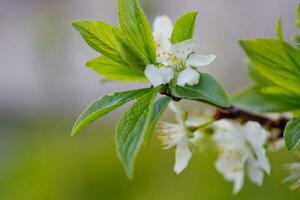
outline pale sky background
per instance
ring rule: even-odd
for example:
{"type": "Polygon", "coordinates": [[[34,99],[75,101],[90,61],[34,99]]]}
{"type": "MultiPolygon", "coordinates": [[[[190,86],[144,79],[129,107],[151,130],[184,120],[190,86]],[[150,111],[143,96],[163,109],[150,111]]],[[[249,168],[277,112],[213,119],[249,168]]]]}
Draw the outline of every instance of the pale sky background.
{"type": "MultiPolygon", "coordinates": [[[[100,84],[100,76],[84,66],[85,62],[98,55],[87,46],[76,31],[68,24],[71,19],[84,18],[94,20],[101,20],[117,25],[117,0],[0,0],[0,7],[0,97],[0,118],[9,115],[29,115],[34,113],[53,112],[63,116],[68,115],[77,115],[94,99],[104,94],[120,90],[142,87],[142,84],[133,84],[116,82],[100,84]]],[[[174,20],[185,12],[192,10],[199,10],[195,37],[199,42],[203,54],[213,53],[218,56],[214,63],[200,69],[210,73],[223,84],[228,91],[234,92],[246,86],[250,83],[245,74],[241,63],[244,57],[243,52],[238,44],[238,40],[244,38],[269,37],[275,37],[275,26],[278,15],[283,18],[283,28],[286,39],[298,31],[294,23],[296,16],[296,0],[168,0],[142,0],[142,5],[151,23],[156,15],[167,14],[174,20]]]]}

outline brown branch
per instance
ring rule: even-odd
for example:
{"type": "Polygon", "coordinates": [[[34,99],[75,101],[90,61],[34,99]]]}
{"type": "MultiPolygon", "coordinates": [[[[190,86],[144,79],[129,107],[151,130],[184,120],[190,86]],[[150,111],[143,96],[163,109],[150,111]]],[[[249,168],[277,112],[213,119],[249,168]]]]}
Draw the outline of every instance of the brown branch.
{"type": "Polygon", "coordinates": [[[274,129],[278,129],[281,133],[275,136],[277,137],[272,139],[276,139],[283,136],[283,134],[285,126],[289,120],[289,119],[284,117],[280,117],[275,119],[273,119],[263,116],[251,113],[234,107],[230,107],[230,108],[218,108],[214,116],[215,121],[216,120],[225,119],[230,119],[239,120],[243,123],[247,122],[248,121],[255,121],[259,123],[270,130],[274,129]]]}
{"type": "MultiPolygon", "coordinates": [[[[235,107],[223,108],[219,107],[213,117],[214,120],[227,119],[239,120],[242,124],[248,121],[255,121],[257,122],[266,128],[273,131],[275,129],[277,130],[277,134],[275,131],[272,135],[270,139],[272,140],[276,140],[281,137],[283,137],[284,129],[289,119],[285,117],[279,117],[276,119],[269,118],[264,116],[245,111],[235,107]]],[[[161,95],[166,95],[170,97],[175,101],[179,101],[182,99],[173,96],[170,91],[170,89],[166,86],[167,87],[162,87],[159,91],[161,95]]]]}

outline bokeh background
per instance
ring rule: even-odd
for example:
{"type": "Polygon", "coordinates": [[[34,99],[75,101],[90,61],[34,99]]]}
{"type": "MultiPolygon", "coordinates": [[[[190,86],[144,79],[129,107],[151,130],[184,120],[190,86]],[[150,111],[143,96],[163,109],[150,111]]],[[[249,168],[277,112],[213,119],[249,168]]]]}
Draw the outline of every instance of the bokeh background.
{"type": "MultiPolygon", "coordinates": [[[[201,199],[209,200],[222,199],[267,199],[280,200],[284,199],[295,200],[300,199],[300,193],[296,191],[290,192],[286,184],[280,182],[287,175],[281,165],[296,158],[284,150],[276,153],[269,153],[272,165],[272,175],[265,178],[264,187],[260,188],[246,181],[245,188],[236,196],[231,195],[232,185],[224,180],[214,169],[215,150],[209,148],[193,157],[187,170],[177,176],[172,171],[174,152],[161,150],[155,138],[148,148],[143,148],[137,162],[135,179],[131,181],[127,180],[116,155],[113,138],[114,125],[126,107],[121,108],[89,126],[79,136],[70,137],[70,130],[74,121],[80,112],[94,99],[104,94],[119,90],[125,90],[140,87],[144,84],[134,84],[113,82],[103,83],[98,75],[84,66],[84,62],[98,55],[87,46],[69,24],[69,20],[81,18],[105,21],[117,25],[117,0],[0,0],[0,180],[0,200],[59,200],[128,199],[132,200],[201,199]]],[[[140,0],[149,20],[153,21],[156,15],[167,14],[174,20],[188,10],[199,10],[196,33],[203,53],[213,53],[217,55],[216,62],[202,69],[216,76],[231,94],[252,83],[248,79],[242,66],[244,55],[238,44],[238,39],[260,37],[275,37],[275,26],[278,15],[282,17],[284,33],[287,38],[298,31],[294,23],[296,16],[296,0],[184,0],[140,0]]],[[[164,119],[170,120],[170,112],[165,112],[164,119]]],[[[184,102],[189,107],[191,102],[184,102]]]]}

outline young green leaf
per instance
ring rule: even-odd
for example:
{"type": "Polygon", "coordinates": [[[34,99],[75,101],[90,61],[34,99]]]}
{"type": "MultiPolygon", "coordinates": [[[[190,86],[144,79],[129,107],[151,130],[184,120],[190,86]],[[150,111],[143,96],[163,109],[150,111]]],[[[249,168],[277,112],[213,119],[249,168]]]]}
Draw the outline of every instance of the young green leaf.
{"type": "Polygon", "coordinates": [[[255,69],[262,75],[266,77],[270,80],[275,84],[293,92],[300,95],[300,57],[300,52],[292,47],[286,43],[277,40],[271,39],[258,39],[254,40],[240,41],[241,46],[245,51],[252,63],[255,69]]]}
{"type": "Polygon", "coordinates": [[[277,86],[271,86],[269,87],[265,87],[261,89],[261,91],[264,95],[268,95],[273,98],[275,98],[282,101],[283,102],[290,108],[292,108],[298,110],[300,109],[300,96],[281,87],[277,86]]]}
{"type": "Polygon", "coordinates": [[[277,21],[276,31],[277,33],[278,39],[282,42],[284,42],[284,38],[282,30],[282,21],[280,17],[279,17],[277,21]]]}
{"type": "Polygon", "coordinates": [[[117,42],[117,46],[121,56],[126,62],[132,68],[139,72],[144,74],[144,71],[146,64],[145,62],[135,50],[134,46],[133,46],[122,36],[122,32],[119,32],[117,42]]]}
{"type": "Polygon", "coordinates": [[[111,25],[105,23],[100,21],[75,20],[71,22],[71,24],[81,35],[90,47],[91,47],[98,52],[113,60],[117,62],[124,63],[124,62],[119,53],[116,44],[116,37],[115,32],[117,31],[116,28],[111,25]]]}
{"type": "Polygon", "coordinates": [[[298,95],[294,93],[283,88],[279,86],[270,86],[266,87],[263,87],[261,90],[261,92],[265,94],[269,94],[277,96],[280,96],[291,99],[295,99],[295,102],[298,102],[299,108],[300,106],[300,96],[296,96],[298,95]]]}
{"type": "Polygon", "coordinates": [[[300,51],[300,35],[298,34],[297,34],[293,36],[293,41],[294,41],[298,51],[299,49],[300,51]]]}
{"type": "Polygon", "coordinates": [[[265,76],[261,75],[253,66],[250,62],[245,62],[244,64],[250,77],[256,82],[256,86],[247,89],[243,91],[237,95],[233,98],[233,104],[236,106],[245,110],[257,112],[281,112],[299,110],[300,106],[300,100],[298,95],[282,87],[276,85],[265,76]]]}
{"type": "Polygon", "coordinates": [[[296,22],[299,28],[300,28],[300,4],[299,2],[297,9],[297,18],[296,22]]]}
{"type": "Polygon", "coordinates": [[[127,40],[129,44],[131,44],[134,48],[134,49],[146,63],[156,64],[156,51],[155,44],[150,25],[142,9],[138,4],[136,0],[119,0],[119,21],[121,28],[122,33],[127,40]]]}
{"type": "Polygon", "coordinates": [[[295,150],[298,145],[299,145],[300,141],[300,118],[295,118],[288,122],[288,124],[286,126],[284,133],[284,137],[286,145],[289,151],[291,151],[295,150]]]}
{"type": "Polygon", "coordinates": [[[104,56],[100,56],[100,57],[95,58],[87,62],[86,65],[87,66],[91,68],[98,73],[111,80],[126,81],[130,81],[135,82],[135,81],[139,82],[143,81],[147,81],[147,80],[143,73],[139,72],[139,71],[132,68],[126,64],[121,64],[110,59],[104,56]]]}
{"type": "Polygon", "coordinates": [[[195,27],[195,23],[198,12],[188,12],[179,18],[175,23],[171,38],[171,41],[174,45],[174,43],[178,43],[193,38],[194,29],[195,27]]]}
{"type": "Polygon", "coordinates": [[[145,135],[150,125],[151,120],[153,112],[153,106],[156,95],[158,91],[158,88],[153,88],[145,94],[142,97],[138,98],[136,102],[125,114],[120,120],[117,126],[116,133],[116,139],[117,151],[120,159],[125,169],[126,173],[129,178],[133,177],[135,159],[144,140],[145,135]]]}
{"type": "Polygon", "coordinates": [[[248,59],[246,59],[243,63],[244,66],[246,70],[248,75],[252,80],[256,82],[257,86],[262,87],[271,86],[273,85],[271,81],[269,80],[264,76],[263,76],[257,72],[257,71],[253,66],[250,60],[248,59]]]}
{"type": "Polygon", "coordinates": [[[82,113],[81,114],[76,121],[72,129],[71,135],[75,135],[76,134],[83,128],[90,123],[111,111],[124,104],[143,95],[148,92],[151,91],[151,88],[147,88],[143,89],[133,90],[130,91],[118,92],[111,95],[106,95],[96,100],[86,108],[86,110],[82,113]]]}
{"type": "Polygon", "coordinates": [[[222,86],[210,75],[205,73],[201,73],[199,83],[196,85],[191,86],[185,85],[187,86],[182,87],[175,85],[175,84],[171,86],[171,91],[172,95],[178,98],[186,99],[203,101],[206,102],[222,107],[229,107],[230,103],[229,98],[222,86]]]}
{"type": "Polygon", "coordinates": [[[148,145],[149,144],[151,137],[153,133],[155,127],[158,121],[163,113],[167,107],[170,101],[171,101],[171,97],[167,96],[162,96],[164,97],[161,97],[157,100],[156,101],[154,105],[153,112],[149,127],[146,133],[145,137],[145,141],[148,145]]]}
{"type": "Polygon", "coordinates": [[[299,109],[299,106],[292,104],[290,104],[284,101],[279,97],[268,95],[261,93],[261,89],[258,87],[251,87],[249,88],[244,90],[235,96],[233,97],[232,102],[234,106],[251,112],[283,112],[295,110],[299,109]]]}

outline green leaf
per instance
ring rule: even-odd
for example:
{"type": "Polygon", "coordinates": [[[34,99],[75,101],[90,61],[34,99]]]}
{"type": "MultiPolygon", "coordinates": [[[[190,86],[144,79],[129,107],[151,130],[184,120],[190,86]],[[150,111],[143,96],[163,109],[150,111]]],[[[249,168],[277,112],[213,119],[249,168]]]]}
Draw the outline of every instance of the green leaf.
{"type": "Polygon", "coordinates": [[[100,57],[95,58],[87,62],[86,65],[98,73],[111,80],[126,81],[131,81],[135,82],[135,81],[139,82],[143,81],[147,81],[147,80],[143,73],[140,72],[132,68],[126,64],[121,64],[110,59],[104,56],[100,56],[100,57]]]}
{"type": "Polygon", "coordinates": [[[265,94],[269,94],[277,96],[287,97],[289,98],[293,98],[297,99],[298,103],[300,99],[299,97],[298,99],[295,93],[294,95],[294,93],[284,89],[285,88],[283,88],[279,86],[268,86],[270,87],[265,87],[261,88],[261,92],[265,94]]]}
{"type": "Polygon", "coordinates": [[[156,101],[154,105],[153,112],[149,127],[145,136],[145,141],[148,145],[149,144],[151,137],[153,133],[153,131],[158,121],[163,113],[167,107],[172,98],[168,96],[164,96],[162,97],[161,97],[157,100],[156,101]]]}
{"type": "Polygon", "coordinates": [[[292,110],[299,110],[300,108],[300,96],[281,87],[277,86],[271,86],[269,87],[265,87],[261,89],[261,91],[264,95],[268,95],[279,100],[280,100],[285,103],[287,107],[288,107],[292,110]]]}
{"type": "MultiPolygon", "coordinates": [[[[108,66],[112,65],[116,68],[120,69],[120,66],[125,65],[123,66],[131,67],[133,74],[143,74],[145,66],[145,61],[141,58],[139,54],[129,42],[125,39],[122,31],[110,25],[103,22],[98,21],[77,20],[70,22],[76,30],[78,30],[86,42],[94,49],[99,52],[106,57],[116,62],[112,64],[112,61],[109,61],[108,66]],[[119,65],[116,64],[119,63],[119,65]]],[[[105,76],[113,80],[120,80],[120,77],[115,78],[115,77],[111,72],[107,72],[109,68],[104,66],[102,70],[97,69],[97,72],[101,72],[105,76]]],[[[95,67],[94,60],[93,60],[87,63],[93,67],[95,67]]],[[[128,79],[126,77],[122,80],[126,81],[128,79]]],[[[99,61],[103,64],[102,60],[99,61]]],[[[97,58],[96,62],[99,60],[97,58]]],[[[104,61],[107,62],[107,59],[104,61]]]]}
{"type": "Polygon", "coordinates": [[[250,60],[249,61],[248,59],[243,62],[244,67],[245,67],[249,77],[254,81],[255,81],[258,86],[262,87],[267,86],[271,86],[273,85],[272,82],[265,77],[258,73],[256,69],[253,66],[250,60]]]}
{"type": "Polygon", "coordinates": [[[213,77],[208,74],[204,73],[201,73],[199,82],[197,85],[180,87],[180,86],[175,85],[175,84],[171,86],[171,91],[172,95],[178,98],[184,99],[197,100],[206,102],[222,107],[228,107],[230,106],[230,102],[228,96],[223,88],[213,77]]]}
{"type": "Polygon", "coordinates": [[[282,21],[280,17],[279,17],[277,21],[276,31],[277,33],[278,39],[282,42],[284,42],[284,38],[282,30],[282,21]]]}
{"type": "Polygon", "coordinates": [[[291,151],[295,150],[298,145],[299,145],[300,141],[300,118],[297,118],[290,120],[287,124],[285,128],[284,135],[285,142],[287,147],[289,151],[291,151]]]}
{"type": "Polygon", "coordinates": [[[263,76],[263,74],[259,73],[257,69],[249,62],[245,62],[246,69],[250,77],[258,84],[254,87],[249,88],[243,91],[239,94],[233,98],[233,104],[236,106],[245,110],[257,112],[279,112],[292,111],[299,110],[300,106],[300,98],[298,94],[286,89],[281,86],[276,85],[275,83],[270,80],[268,76],[263,76]]]}
{"type": "Polygon", "coordinates": [[[297,18],[296,22],[298,27],[300,28],[300,4],[298,4],[297,11],[297,18]]]}
{"type": "Polygon", "coordinates": [[[128,43],[132,45],[134,49],[146,63],[156,64],[156,51],[155,44],[151,29],[148,21],[142,9],[138,4],[136,0],[119,0],[119,21],[121,28],[122,34],[124,34],[124,38],[126,38],[128,43]]]}
{"type": "Polygon", "coordinates": [[[90,47],[91,47],[98,52],[113,60],[117,62],[124,63],[124,62],[119,53],[116,44],[116,28],[110,25],[100,21],[75,20],[71,21],[71,25],[78,31],[90,47]]]}
{"type": "Polygon", "coordinates": [[[171,38],[171,41],[174,45],[174,43],[178,43],[193,38],[194,29],[195,27],[195,23],[198,12],[194,12],[196,11],[192,12],[189,12],[180,17],[175,23],[171,38]]]}
{"type": "Polygon", "coordinates": [[[143,73],[144,75],[144,71],[146,64],[142,58],[140,56],[135,50],[133,46],[129,43],[127,41],[124,37],[121,32],[119,32],[118,37],[117,43],[118,49],[122,57],[130,66],[131,67],[140,73],[143,73]]]}
{"type": "Polygon", "coordinates": [[[293,36],[293,41],[297,44],[295,44],[298,50],[300,49],[300,35],[298,34],[297,34],[293,36]]]}
{"type": "Polygon", "coordinates": [[[120,159],[125,169],[126,173],[129,178],[133,177],[135,159],[144,140],[145,135],[149,127],[153,112],[153,106],[156,95],[158,91],[158,88],[153,88],[141,97],[137,99],[136,103],[132,105],[132,106],[119,121],[117,126],[116,133],[116,139],[117,151],[120,159]]]}
{"type": "Polygon", "coordinates": [[[251,112],[283,112],[300,109],[297,105],[295,105],[289,104],[281,100],[281,98],[272,96],[270,95],[265,95],[261,93],[261,89],[258,87],[251,87],[249,88],[244,90],[235,96],[233,97],[232,102],[234,106],[251,112]]]}
{"type": "Polygon", "coordinates": [[[80,130],[93,121],[97,119],[111,111],[124,104],[143,95],[148,92],[151,91],[151,88],[147,88],[143,89],[133,90],[130,91],[118,92],[111,95],[106,95],[96,100],[91,104],[87,107],[85,111],[81,113],[81,114],[76,121],[72,129],[71,135],[73,135],[77,134],[80,130]]]}
{"type": "Polygon", "coordinates": [[[270,80],[275,84],[293,92],[300,95],[300,57],[300,52],[292,47],[286,43],[277,40],[271,39],[257,39],[255,40],[239,41],[242,47],[245,51],[252,63],[257,72],[266,77],[270,80]]]}

